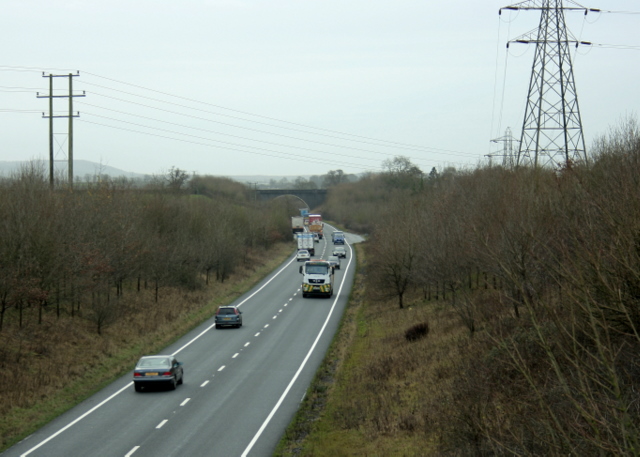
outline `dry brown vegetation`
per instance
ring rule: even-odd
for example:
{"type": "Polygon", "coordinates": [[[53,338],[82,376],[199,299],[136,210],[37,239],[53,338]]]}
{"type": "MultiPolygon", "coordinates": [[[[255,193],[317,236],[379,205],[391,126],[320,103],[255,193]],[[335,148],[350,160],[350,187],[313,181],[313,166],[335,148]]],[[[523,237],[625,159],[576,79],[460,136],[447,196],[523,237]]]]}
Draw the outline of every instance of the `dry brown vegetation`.
{"type": "Polygon", "coordinates": [[[588,164],[570,164],[558,170],[483,168],[463,172],[450,170],[423,177],[410,167],[398,167],[355,184],[341,185],[333,191],[325,212],[371,234],[366,249],[366,263],[359,266],[366,293],[360,302],[347,354],[338,367],[320,420],[311,425],[305,440],[290,432],[288,452],[295,455],[471,455],[640,455],[640,207],[640,136],[635,122],[629,122],[598,141],[588,164]],[[422,322],[428,323],[428,335],[411,342],[404,338],[407,330],[422,322]]]}
{"type": "Polygon", "coordinates": [[[258,207],[245,186],[225,179],[203,177],[177,183],[173,181],[140,189],[123,182],[82,183],[72,191],[62,188],[50,189],[40,167],[33,164],[18,175],[0,182],[0,365],[4,378],[0,388],[0,450],[7,446],[131,368],[139,355],[157,351],[214,313],[216,306],[232,299],[270,271],[291,252],[289,216],[292,209],[285,200],[258,207]]]}

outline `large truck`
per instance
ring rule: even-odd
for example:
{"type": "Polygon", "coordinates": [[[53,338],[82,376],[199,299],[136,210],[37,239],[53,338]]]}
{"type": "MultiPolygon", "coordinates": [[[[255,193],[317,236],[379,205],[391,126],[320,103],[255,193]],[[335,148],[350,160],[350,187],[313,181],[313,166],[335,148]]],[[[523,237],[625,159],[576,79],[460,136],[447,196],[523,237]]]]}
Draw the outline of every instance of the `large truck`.
{"type": "Polygon", "coordinates": [[[312,233],[296,233],[297,241],[297,249],[299,250],[304,249],[309,251],[310,255],[315,255],[315,250],[314,237],[312,233]]]}
{"type": "Polygon", "coordinates": [[[323,239],[323,227],[322,216],[319,214],[309,214],[308,219],[309,217],[309,224],[308,228],[310,232],[318,234],[318,239],[323,239]]]}
{"type": "Polygon", "coordinates": [[[295,234],[297,233],[304,232],[304,218],[301,216],[292,216],[291,219],[292,232],[295,234]]]}
{"type": "Polygon", "coordinates": [[[303,275],[302,286],[302,294],[303,298],[314,296],[320,296],[329,297],[333,296],[334,270],[328,260],[308,260],[301,266],[299,271],[303,275]]]}
{"type": "Polygon", "coordinates": [[[341,231],[334,231],[331,236],[333,244],[339,244],[344,245],[345,243],[345,236],[343,232],[341,231]]]}

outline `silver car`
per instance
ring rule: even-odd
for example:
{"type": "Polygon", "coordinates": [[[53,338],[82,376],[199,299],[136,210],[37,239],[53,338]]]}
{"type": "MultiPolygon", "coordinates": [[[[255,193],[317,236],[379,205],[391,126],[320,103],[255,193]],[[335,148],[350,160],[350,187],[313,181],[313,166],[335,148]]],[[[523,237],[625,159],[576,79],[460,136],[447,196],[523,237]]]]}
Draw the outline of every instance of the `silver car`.
{"type": "Polygon", "coordinates": [[[333,256],[333,255],[328,257],[328,260],[331,266],[335,269],[340,269],[340,258],[337,256],[333,256]]]}
{"type": "Polygon", "coordinates": [[[162,384],[167,384],[171,390],[175,390],[177,386],[183,383],[184,371],[182,365],[174,356],[168,355],[156,355],[152,356],[145,356],[139,359],[134,369],[133,378],[135,390],[139,393],[146,386],[162,384]]]}

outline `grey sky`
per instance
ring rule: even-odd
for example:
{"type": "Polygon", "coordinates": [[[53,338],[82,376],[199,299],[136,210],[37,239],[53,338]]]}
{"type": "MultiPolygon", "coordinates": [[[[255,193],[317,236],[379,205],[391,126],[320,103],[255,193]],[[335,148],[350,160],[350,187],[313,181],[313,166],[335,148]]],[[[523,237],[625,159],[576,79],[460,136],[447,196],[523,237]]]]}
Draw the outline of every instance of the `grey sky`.
{"type": "MultiPolygon", "coordinates": [[[[507,53],[506,42],[537,27],[540,12],[497,12],[509,2],[464,0],[458,2],[293,0],[183,0],[177,3],[159,0],[4,0],[0,26],[3,35],[0,46],[0,160],[23,160],[48,157],[48,122],[40,116],[48,109],[48,100],[36,98],[36,92],[48,94],[48,82],[40,73],[64,74],[81,71],[73,80],[75,94],[86,90],[86,97],[74,99],[74,111],[81,111],[74,124],[74,156],[139,173],[160,173],[173,166],[203,174],[230,175],[318,175],[339,167],[348,173],[379,170],[383,160],[399,155],[408,156],[423,169],[473,166],[500,147],[489,142],[510,127],[516,137],[520,134],[534,49],[534,45],[512,44],[507,53]]],[[[577,38],[599,44],[635,46],[632,50],[597,46],[577,48],[574,69],[587,147],[626,116],[635,115],[640,105],[640,33],[640,14],[626,14],[566,12],[568,27],[577,38]]],[[[604,0],[583,5],[608,11],[640,11],[638,0],[604,0]]],[[[67,120],[56,118],[56,159],[66,159],[67,120]]],[[[55,78],[56,94],[67,93],[67,78],[55,78]]],[[[55,106],[56,114],[66,114],[67,99],[58,99],[55,106]]]]}

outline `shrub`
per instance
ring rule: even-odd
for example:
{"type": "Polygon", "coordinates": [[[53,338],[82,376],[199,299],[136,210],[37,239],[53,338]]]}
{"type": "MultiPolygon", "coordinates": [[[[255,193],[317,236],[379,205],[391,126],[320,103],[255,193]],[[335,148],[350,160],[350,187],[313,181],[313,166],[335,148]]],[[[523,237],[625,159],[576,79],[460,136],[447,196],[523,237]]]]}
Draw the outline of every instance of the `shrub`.
{"type": "Polygon", "coordinates": [[[405,331],[405,339],[411,342],[416,341],[422,338],[426,337],[429,332],[429,326],[427,322],[423,322],[414,325],[405,331]]]}

